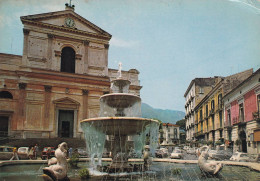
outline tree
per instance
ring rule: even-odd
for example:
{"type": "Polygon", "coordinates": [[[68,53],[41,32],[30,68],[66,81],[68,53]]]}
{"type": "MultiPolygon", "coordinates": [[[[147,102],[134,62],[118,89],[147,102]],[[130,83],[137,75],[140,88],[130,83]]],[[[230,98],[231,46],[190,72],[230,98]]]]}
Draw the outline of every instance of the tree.
{"type": "Polygon", "coordinates": [[[186,121],[187,120],[183,119],[178,121],[177,120],[176,125],[179,125],[181,127],[179,128],[185,130],[186,121]]]}

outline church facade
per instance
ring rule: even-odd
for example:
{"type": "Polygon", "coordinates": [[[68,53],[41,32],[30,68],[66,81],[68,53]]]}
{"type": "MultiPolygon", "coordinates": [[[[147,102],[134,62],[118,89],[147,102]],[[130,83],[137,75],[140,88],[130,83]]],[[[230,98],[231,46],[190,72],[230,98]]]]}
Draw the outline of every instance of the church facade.
{"type": "MultiPolygon", "coordinates": [[[[83,138],[83,133],[80,126],[80,121],[87,118],[98,117],[99,113],[99,97],[110,92],[110,81],[116,78],[117,74],[117,70],[108,68],[108,60],[109,42],[112,36],[108,33],[74,12],[74,7],[67,5],[65,11],[60,11],[26,16],[22,16],[21,20],[24,26],[23,31],[24,35],[23,56],[0,53],[0,136],[11,136],[17,138],[54,138],[58,137],[79,138],[83,138]]],[[[135,68],[128,71],[122,71],[122,77],[131,81],[130,89],[130,93],[140,95],[139,73],[135,68]]]]}

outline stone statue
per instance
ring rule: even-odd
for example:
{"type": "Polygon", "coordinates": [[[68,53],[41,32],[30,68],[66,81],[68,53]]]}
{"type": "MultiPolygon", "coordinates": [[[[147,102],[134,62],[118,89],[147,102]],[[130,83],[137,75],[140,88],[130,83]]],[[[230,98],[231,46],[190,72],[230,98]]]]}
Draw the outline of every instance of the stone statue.
{"type": "Polygon", "coordinates": [[[223,167],[224,166],[220,163],[215,162],[217,161],[210,161],[206,160],[208,159],[208,153],[209,149],[206,149],[208,150],[202,152],[199,157],[198,160],[198,165],[201,170],[202,171],[209,174],[214,175],[218,174],[221,170],[223,167]]]}
{"type": "Polygon", "coordinates": [[[143,156],[144,162],[144,170],[148,170],[149,168],[149,153],[150,149],[149,145],[146,145],[144,148],[143,156]]]}
{"type": "Polygon", "coordinates": [[[67,176],[67,173],[68,169],[66,157],[67,155],[67,151],[68,147],[66,142],[62,142],[62,143],[58,145],[58,147],[55,151],[55,157],[48,160],[48,167],[43,168],[43,170],[44,174],[45,174],[52,178],[52,180],[56,181],[57,180],[69,180],[67,176]]]}

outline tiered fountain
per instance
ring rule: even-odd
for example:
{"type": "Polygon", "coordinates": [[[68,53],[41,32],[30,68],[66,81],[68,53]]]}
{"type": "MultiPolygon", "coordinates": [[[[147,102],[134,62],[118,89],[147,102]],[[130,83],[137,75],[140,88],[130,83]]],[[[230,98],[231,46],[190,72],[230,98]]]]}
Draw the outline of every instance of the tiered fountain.
{"type": "Polygon", "coordinates": [[[98,164],[102,171],[103,170],[110,173],[127,172],[131,172],[136,170],[135,166],[128,163],[129,152],[130,150],[129,138],[133,139],[133,148],[135,153],[141,157],[147,135],[149,135],[149,140],[151,152],[154,153],[158,140],[158,134],[159,122],[156,120],[141,118],[141,100],[139,96],[128,93],[131,81],[122,79],[121,70],[121,64],[119,64],[118,78],[111,82],[111,89],[112,93],[104,95],[100,97],[100,117],[96,118],[86,119],[81,121],[81,126],[85,134],[86,144],[91,160],[91,165],[94,169],[98,164]],[[112,163],[104,169],[102,166],[101,160],[106,140],[110,142],[112,146],[110,148],[112,156],[112,163]],[[96,165],[94,158],[98,157],[98,162],[96,165]]]}

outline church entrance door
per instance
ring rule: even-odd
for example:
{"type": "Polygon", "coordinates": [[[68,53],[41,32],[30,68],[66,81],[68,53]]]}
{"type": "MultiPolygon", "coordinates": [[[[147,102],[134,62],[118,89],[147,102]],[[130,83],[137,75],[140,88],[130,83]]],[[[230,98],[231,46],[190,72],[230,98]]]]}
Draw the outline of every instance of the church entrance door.
{"type": "Polygon", "coordinates": [[[0,129],[0,137],[7,137],[8,135],[8,123],[9,117],[7,116],[0,116],[0,126],[1,124],[0,129]]]}
{"type": "Polygon", "coordinates": [[[59,110],[58,128],[58,136],[61,137],[71,137],[71,138],[73,137],[73,133],[74,117],[74,111],[72,110],[59,110]]]}

